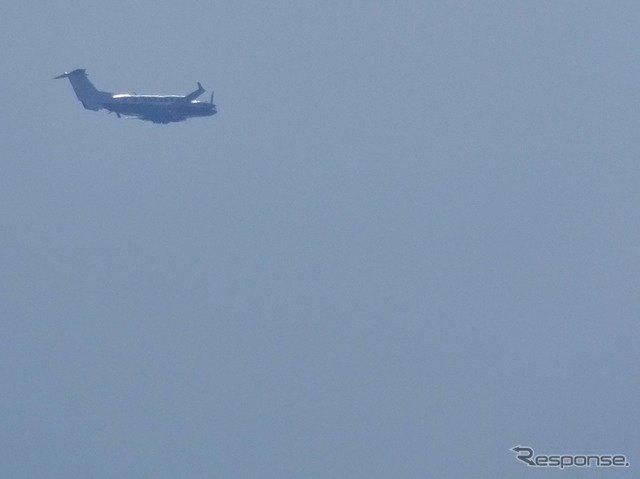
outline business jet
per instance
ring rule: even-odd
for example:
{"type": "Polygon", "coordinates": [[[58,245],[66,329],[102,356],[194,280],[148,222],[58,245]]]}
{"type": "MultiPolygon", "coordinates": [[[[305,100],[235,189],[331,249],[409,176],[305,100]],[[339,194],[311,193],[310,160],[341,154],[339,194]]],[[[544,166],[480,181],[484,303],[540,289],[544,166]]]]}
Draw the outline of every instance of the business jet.
{"type": "Polygon", "coordinates": [[[215,115],[218,111],[213,103],[213,92],[209,103],[194,100],[206,91],[198,81],[198,89],[184,96],[174,95],[155,95],[115,94],[97,90],[89,80],[85,69],[77,69],[55,77],[54,79],[68,78],[78,99],[83,105],[85,109],[96,111],[103,109],[116,113],[118,117],[129,117],[161,124],[183,121],[191,117],[203,117],[215,115]]]}

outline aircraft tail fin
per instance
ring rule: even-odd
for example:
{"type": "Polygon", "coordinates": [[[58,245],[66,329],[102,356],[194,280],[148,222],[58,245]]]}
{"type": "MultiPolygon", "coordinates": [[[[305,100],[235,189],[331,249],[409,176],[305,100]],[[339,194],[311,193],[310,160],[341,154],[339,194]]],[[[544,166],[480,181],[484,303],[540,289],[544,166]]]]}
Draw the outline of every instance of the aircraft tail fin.
{"type": "Polygon", "coordinates": [[[103,108],[103,102],[107,101],[112,98],[113,94],[97,90],[87,77],[86,70],[84,69],[77,69],[70,72],[66,72],[53,78],[56,79],[68,78],[78,99],[82,102],[84,108],[95,111],[99,110],[103,108]]]}

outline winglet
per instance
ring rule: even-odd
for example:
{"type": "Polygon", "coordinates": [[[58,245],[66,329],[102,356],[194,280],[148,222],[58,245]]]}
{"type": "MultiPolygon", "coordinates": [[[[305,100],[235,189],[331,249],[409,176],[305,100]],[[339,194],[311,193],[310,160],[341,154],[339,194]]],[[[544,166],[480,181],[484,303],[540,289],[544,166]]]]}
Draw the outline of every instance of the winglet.
{"type": "Polygon", "coordinates": [[[201,82],[197,82],[198,88],[197,90],[185,96],[179,100],[179,103],[185,103],[185,104],[190,102],[201,95],[205,92],[205,90],[200,83],[201,82]]]}

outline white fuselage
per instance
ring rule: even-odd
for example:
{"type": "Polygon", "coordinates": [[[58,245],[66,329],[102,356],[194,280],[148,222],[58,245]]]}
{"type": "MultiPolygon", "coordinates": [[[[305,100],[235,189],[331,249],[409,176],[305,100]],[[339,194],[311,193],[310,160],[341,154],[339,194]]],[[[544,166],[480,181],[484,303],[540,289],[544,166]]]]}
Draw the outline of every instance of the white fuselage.
{"type": "Polygon", "coordinates": [[[212,103],[193,100],[185,103],[183,96],[169,95],[165,96],[155,95],[136,95],[120,94],[118,95],[113,95],[111,99],[102,103],[103,107],[120,115],[148,118],[158,123],[165,123],[173,121],[180,121],[189,117],[210,116],[217,113],[216,107],[212,103]]]}

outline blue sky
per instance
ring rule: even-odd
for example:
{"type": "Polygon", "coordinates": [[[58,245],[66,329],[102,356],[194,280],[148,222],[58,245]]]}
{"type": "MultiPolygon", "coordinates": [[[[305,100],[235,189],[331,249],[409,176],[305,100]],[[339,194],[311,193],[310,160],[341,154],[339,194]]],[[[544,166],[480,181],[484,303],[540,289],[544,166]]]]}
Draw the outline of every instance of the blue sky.
{"type": "Polygon", "coordinates": [[[7,477],[136,478],[516,477],[550,474],[523,466],[508,449],[521,443],[541,454],[627,454],[631,468],[564,470],[563,477],[632,477],[638,461],[638,369],[640,262],[638,102],[640,6],[633,2],[411,2],[195,2],[62,2],[27,1],[0,6],[3,71],[0,180],[0,347],[1,369],[0,461],[7,477]],[[67,81],[51,81],[51,76],[85,67],[97,88],[120,93],[187,94],[199,82],[216,93],[219,115],[170,125],[156,125],[83,110],[67,81]]]}

